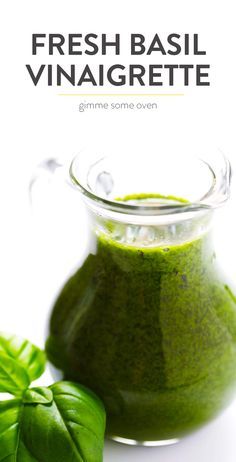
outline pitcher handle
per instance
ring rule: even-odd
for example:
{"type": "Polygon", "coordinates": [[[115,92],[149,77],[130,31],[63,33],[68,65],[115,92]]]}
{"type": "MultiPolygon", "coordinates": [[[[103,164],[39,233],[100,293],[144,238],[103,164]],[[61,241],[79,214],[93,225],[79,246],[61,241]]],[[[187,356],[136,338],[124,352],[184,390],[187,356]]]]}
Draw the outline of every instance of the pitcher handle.
{"type": "Polygon", "coordinates": [[[29,193],[30,206],[31,205],[32,207],[33,201],[33,191],[34,187],[40,180],[44,179],[48,179],[49,182],[54,176],[56,171],[61,168],[63,167],[63,165],[59,159],[55,158],[46,158],[37,166],[30,180],[28,189],[29,193]]]}

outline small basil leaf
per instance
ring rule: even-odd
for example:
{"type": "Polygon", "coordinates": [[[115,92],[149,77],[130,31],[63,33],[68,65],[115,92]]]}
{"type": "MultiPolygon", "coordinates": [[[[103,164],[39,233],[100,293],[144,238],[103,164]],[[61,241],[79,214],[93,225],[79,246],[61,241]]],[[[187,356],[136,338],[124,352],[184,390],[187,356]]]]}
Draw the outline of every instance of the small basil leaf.
{"type": "Polygon", "coordinates": [[[16,395],[28,388],[30,381],[27,372],[19,365],[17,361],[6,355],[0,352],[0,392],[6,392],[11,394],[16,395]]]}
{"type": "Polygon", "coordinates": [[[25,404],[22,420],[21,431],[21,439],[29,452],[37,460],[47,462],[102,462],[103,458],[103,451],[105,424],[105,413],[103,405],[97,397],[91,392],[85,388],[77,384],[68,382],[59,382],[49,387],[53,394],[53,402],[48,405],[39,404],[35,406],[29,404],[25,404]]]}
{"type": "Polygon", "coordinates": [[[21,338],[17,336],[0,332],[0,352],[13,359],[27,372],[30,382],[31,382],[41,376],[45,369],[46,365],[46,357],[44,352],[27,340],[21,338]]]}
{"type": "Polygon", "coordinates": [[[23,399],[23,403],[26,404],[50,404],[53,400],[53,395],[52,391],[48,388],[44,387],[37,387],[29,389],[24,393],[23,399]]]}

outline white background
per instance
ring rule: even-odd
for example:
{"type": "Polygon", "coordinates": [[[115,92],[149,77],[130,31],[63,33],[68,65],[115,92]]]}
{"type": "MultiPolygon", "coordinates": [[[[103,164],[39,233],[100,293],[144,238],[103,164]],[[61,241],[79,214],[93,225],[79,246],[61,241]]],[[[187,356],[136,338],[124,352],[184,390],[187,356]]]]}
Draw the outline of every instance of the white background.
{"type": "MultiPolygon", "coordinates": [[[[185,0],[160,2],[151,0],[147,2],[135,1],[58,1],[8,0],[0,5],[1,69],[1,126],[0,149],[1,160],[0,177],[0,220],[1,238],[0,259],[1,281],[0,297],[1,329],[18,333],[43,346],[47,316],[52,300],[59,285],[75,263],[75,255],[83,244],[84,223],[79,200],[71,199],[70,207],[64,203],[72,196],[68,193],[47,197],[47,205],[43,205],[43,200],[52,188],[45,189],[41,199],[38,192],[38,216],[32,219],[28,198],[28,186],[34,167],[47,157],[58,157],[68,160],[92,141],[101,150],[105,144],[111,148],[119,141],[121,149],[125,150],[140,143],[146,146],[161,146],[170,136],[178,146],[184,141],[192,151],[197,141],[203,148],[207,144],[221,148],[235,166],[235,94],[235,28],[234,1],[221,2],[214,0],[191,2],[185,0]],[[43,33],[119,33],[126,38],[131,31],[152,37],[156,33],[198,33],[203,47],[208,53],[204,61],[211,64],[211,87],[197,89],[193,87],[184,90],[186,96],[178,98],[158,98],[158,111],[110,112],[95,112],[79,113],[78,108],[78,99],[59,97],[57,88],[48,88],[44,85],[34,88],[25,69],[25,63],[36,64],[50,62],[57,62],[57,58],[48,58],[44,52],[36,58],[31,56],[31,33],[43,33]]],[[[236,457],[235,431],[236,427],[236,406],[234,403],[221,417],[204,429],[173,447],[156,449],[130,448],[111,443],[106,444],[104,461],[109,462],[143,461],[182,462],[234,462],[236,457]]],[[[231,248],[230,271],[234,272],[233,264],[236,254],[232,237],[235,198],[233,194],[231,205],[225,217],[228,221],[222,234],[222,242],[231,248]],[[224,239],[227,232],[230,238],[224,239]]],[[[97,57],[88,62],[128,63],[130,59],[124,48],[124,56],[103,58],[97,57]]],[[[60,64],[76,60],[64,57],[60,64]]],[[[189,57],[188,62],[195,62],[196,58],[189,57]]],[[[137,57],[136,61],[142,63],[142,57],[137,57]]],[[[81,63],[87,62],[82,56],[81,63]]],[[[112,88],[102,90],[112,92],[112,88]]],[[[45,381],[51,379],[45,375],[45,381]]]]}

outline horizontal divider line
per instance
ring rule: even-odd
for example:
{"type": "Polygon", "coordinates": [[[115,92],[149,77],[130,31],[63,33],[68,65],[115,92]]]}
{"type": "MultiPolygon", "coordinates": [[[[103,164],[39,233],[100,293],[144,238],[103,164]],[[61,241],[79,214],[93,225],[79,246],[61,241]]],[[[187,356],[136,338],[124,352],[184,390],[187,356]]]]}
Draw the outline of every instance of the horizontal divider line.
{"type": "Polygon", "coordinates": [[[114,93],[116,94],[110,93],[63,93],[59,93],[58,96],[71,96],[90,97],[98,97],[96,96],[104,97],[102,96],[109,97],[107,96],[115,97],[119,96],[124,97],[128,96],[139,97],[147,97],[172,96],[176,97],[177,96],[184,96],[184,93],[168,93],[152,94],[148,93],[144,94],[138,93],[114,93]]]}

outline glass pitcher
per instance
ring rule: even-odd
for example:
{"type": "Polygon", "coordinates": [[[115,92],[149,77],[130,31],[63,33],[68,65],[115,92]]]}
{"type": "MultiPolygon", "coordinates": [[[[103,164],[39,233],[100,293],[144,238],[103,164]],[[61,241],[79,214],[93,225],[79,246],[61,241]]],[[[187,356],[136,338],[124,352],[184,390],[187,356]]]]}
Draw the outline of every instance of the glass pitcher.
{"type": "Polygon", "coordinates": [[[233,286],[218,262],[213,240],[212,227],[215,210],[229,198],[230,164],[221,154],[210,160],[186,156],[170,157],[166,154],[154,160],[148,153],[140,157],[128,154],[122,159],[117,155],[102,157],[80,153],[70,165],[69,180],[83,198],[89,217],[87,233],[89,244],[87,250],[80,249],[84,256],[77,269],[60,290],[52,309],[46,346],[48,356],[52,364],[63,372],[64,378],[77,381],[91,388],[104,402],[107,413],[107,436],[119,442],[148,445],[171,444],[211,420],[233,399],[236,381],[236,299],[233,286]]]}

